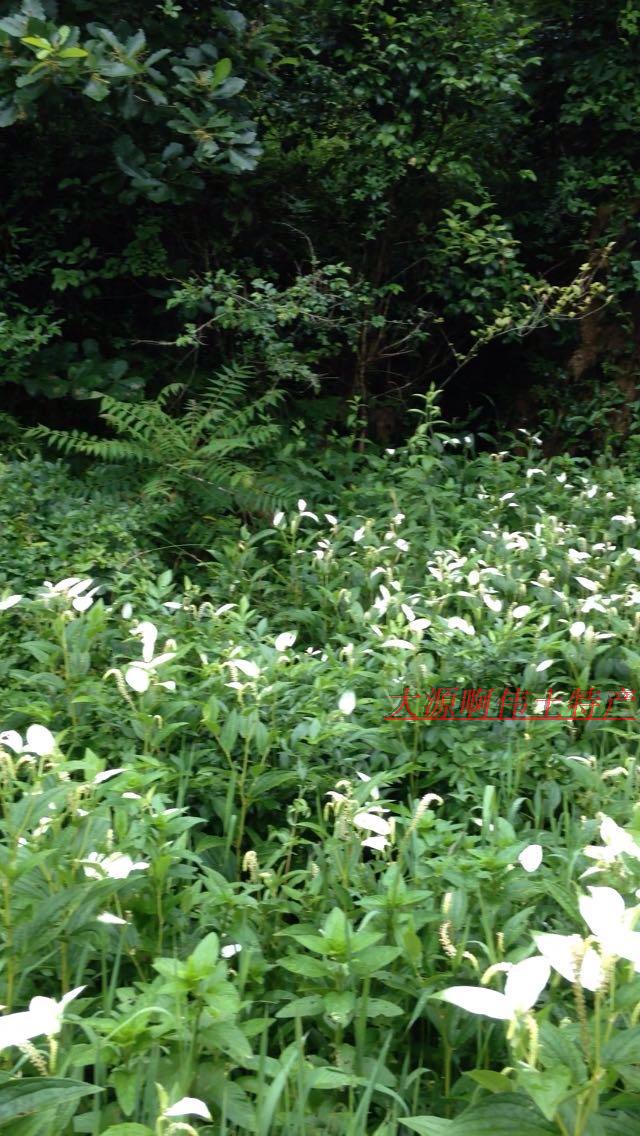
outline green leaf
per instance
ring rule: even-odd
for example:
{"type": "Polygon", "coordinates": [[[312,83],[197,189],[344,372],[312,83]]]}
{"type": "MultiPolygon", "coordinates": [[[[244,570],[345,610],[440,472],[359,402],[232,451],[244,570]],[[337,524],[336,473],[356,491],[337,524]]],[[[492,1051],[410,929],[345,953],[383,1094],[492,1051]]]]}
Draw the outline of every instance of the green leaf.
{"type": "Polygon", "coordinates": [[[191,955],[189,960],[197,970],[205,972],[210,969],[214,969],[219,957],[219,940],[217,935],[213,931],[204,938],[191,955]]]}
{"type": "Polygon", "coordinates": [[[424,1136],[489,1136],[549,1136],[556,1133],[556,1129],[547,1123],[539,1111],[535,1110],[523,1097],[515,1094],[506,1094],[502,1096],[493,1096],[478,1103],[450,1122],[434,1117],[416,1117],[400,1120],[405,1124],[424,1136]]]}
{"type": "Polygon", "coordinates": [[[71,47],[61,50],[58,54],[59,58],[83,58],[87,57],[89,53],[85,50],[79,47],[71,47]]]}
{"type": "Polygon", "coordinates": [[[107,1127],[109,1128],[103,1131],[102,1136],[153,1136],[153,1130],[146,1126],[138,1123],[130,1122],[126,1122],[107,1127]]]}
{"type": "Polygon", "coordinates": [[[513,1088],[513,1082],[504,1074],[490,1070],[476,1069],[465,1074],[482,1087],[493,1093],[500,1093],[511,1092],[513,1088]]]}
{"type": "Polygon", "coordinates": [[[231,60],[228,58],[221,58],[216,64],[213,74],[213,79],[216,84],[222,83],[229,75],[232,67],[231,60]]]}
{"type": "Polygon", "coordinates": [[[544,1072],[526,1069],[520,1070],[518,1077],[518,1081],[541,1111],[547,1120],[553,1120],[560,1104],[570,1094],[571,1076],[569,1069],[564,1065],[544,1072]]]}
{"type": "Polygon", "coordinates": [[[67,1079],[51,1077],[25,1077],[0,1085],[0,1126],[4,1126],[20,1118],[78,1100],[85,1096],[103,1090],[82,1082],[67,1079]]]}
{"type": "Polygon", "coordinates": [[[602,1050],[602,1064],[606,1066],[616,1066],[622,1064],[633,1064],[640,1063],[640,1026],[617,1032],[604,1046],[602,1050]]]}
{"type": "Polygon", "coordinates": [[[301,956],[294,956],[280,961],[278,965],[289,972],[311,978],[324,978],[327,974],[327,964],[317,959],[301,956]]]}
{"type": "Polygon", "coordinates": [[[315,1016],[323,1012],[323,1001],[321,997],[317,995],[313,995],[296,999],[284,1006],[275,1014],[275,1018],[288,1018],[308,1016],[315,1016]]]}

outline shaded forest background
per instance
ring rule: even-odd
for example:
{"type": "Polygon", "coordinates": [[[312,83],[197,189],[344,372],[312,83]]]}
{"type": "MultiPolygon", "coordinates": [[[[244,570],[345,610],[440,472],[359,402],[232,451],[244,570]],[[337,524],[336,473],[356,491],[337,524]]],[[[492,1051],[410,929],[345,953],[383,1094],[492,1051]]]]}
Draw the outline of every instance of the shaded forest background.
{"type": "Polygon", "coordinates": [[[125,17],[89,0],[0,3],[0,165],[2,176],[0,255],[0,348],[4,437],[17,437],[26,425],[110,435],[99,416],[99,394],[123,406],[152,403],[163,390],[167,415],[179,417],[189,397],[205,401],[230,382],[243,405],[268,395],[279,417],[320,438],[356,415],[358,443],[397,444],[410,431],[412,400],[436,383],[445,415],[487,429],[542,428],[548,453],[567,446],[584,453],[634,429],[638,346],[638,55],[640,8],[636,3],[568,0],[432,0],[421,4],[375,0],[244,2],[239,9],[191,3],[128,4],[125,17]]]}

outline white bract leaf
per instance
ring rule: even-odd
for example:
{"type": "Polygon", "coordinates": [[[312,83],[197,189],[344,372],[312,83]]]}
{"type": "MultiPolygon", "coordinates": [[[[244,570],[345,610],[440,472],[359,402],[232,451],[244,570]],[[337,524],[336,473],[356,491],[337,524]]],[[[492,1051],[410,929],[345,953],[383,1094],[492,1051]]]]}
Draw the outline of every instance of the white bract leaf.
{"type": "Polygon", "coordinates": [[[140,666],[136,665],[132,665],[127,668],[124,677],[126,682],[129,687],[138,693],[143,693],[147,691],[150,685],[150,677],[147,671],[140,666]]]}
{"type": "Polygon", "coordinates": [[[184,1097],[165,1110],[163,1116],[169,1118],[190,1115],[197,1116],[205,1120],[211,1120],[212,1116],[207,1106],[202,1100],[192,1097],[184,1097]]]}
{"type": "Polygon", "coordinates": [[[526,872],[531,873],[536,871],[540,866],[542,862],[543,852],[542,848],[540,844],[531,844],[520,853],[518,860],[520,864],[526,872]]]}
{"type": "Polygon", "coordinates": [[[119,767],[121,768],[108,769],[101,772],[96,775],[93,781],[93,785],[98,785],[125,771],[125,767],[119,767]]]}
{"type": "Polygon", "coordinates": [[[554,660],[550,659],[543,661],[537,665],[535,669],[537,673],[543,672],[550,668],[554,664],[554,660]]]}
{"type": "Polygon", "coordinates": [[[54,736],[46,727],[39,725],[32,725],[27,729],[25,747],[28,752],[41,756],[48,756],[54,753],[56,749],[56,744],[54,736]]]}
{"type": "Polygon", "coordinates": [[[548,981],[550,972],[550,963],[541,956],[536,956],[509,967],[504,994],[481,987],[460,986],[449,988],[440,994],[440,998],[472,1013],[483,1015],[499,1020],[512,1020],[520,1014],[528,1012],[534,1005],[548,981]]]}
{"type": "Polygon", "coordinates": [[[275,640],[275,647],[278,652],[282,652],[295,644],[297,636],[297,632],[283,632],[277,636],[275,640]]]}
{"type": "Polygon", "coordinates": [[[391,826],[387,820],[376,812],[370,811],[363,811],[356,814],[353,819],[354,825],[367,831],[372,832],[380,836],[389,836],[392,830],[391,826]]]}
{"type": "Polygon", "coordinates": [[[582,621],[576,621],[570,625],[569,630],[570,636],[573,638],[579,638],[585,633],[586,629],[586,624],[582,621]]]}
{"type": "Polygon", "coordinates": [[[233,943],[221,947],[221,957],[225,958],[225,959],[234,957],[242,950],[242,946],[237,943],[233,943]]]}
{"type": "Polygon", "coordinates": [[[97,921],[107,925],[126,925],[127,921],[118,916],[108,912],[104,912],[97,916],[97,921]]]}
{"type": "Polygon", "coordinates": [[[501,612],[502,607],[502,602],[497,598],[487,593],[483,594],[483,601],[488,608],[495,613],[501,612]]]}
{"type": "Polygon", "coordinates": [[[0,611],[7,610],[19,603],[23,596],[18,594],[13,594],[15,595],[10,595],[1,600],[0,601],[0,611]]]}
{"type": "Polygon", "coordinates": [[[9,730],[0,734],[0,746],[10,749],[16,753],[21,753],[23,749],[22,737],[17,731],[9,730]]]}
{"type": "Polygon", "coordinates": [[[143,621],[133,628],[131,634],[138,636],[142,639],[142,651],[143,661],[149,663],[153,658],[156,643],[158,635],[158,631],[155,625],[149,621],[143,621]]]}
{"type": "Polygon", "coordinates": [[[345,691],[340,697],[338,705],[341,712],[346,715],[350,715],[356,707],[356,697],[353,691],[345,691]]]}
{"type": "Polygon", "coordinates": [[[480,987],[466,986],[454,986],[443,991],[440,995],[441,999],[471,1013],[485,1016],[499,1020],[510,1020],[512,1016],[511,1009],[504,994],[480,987]]]}
{"type": "Polygon", "coordinates": [[[102,879],[107,877],[114,879],[126,879],[134,871],[141,871],[149,868],[149,863],[141,861],[135,863],[129,856],[118,853],[112,853],[108,855],[91,852],[83,862],[85,875],[89,878],[102,879]]]}
{"type": "Polygon", "coordinates": [[[234,659],[227,661],[224,665],[236,668],[238,670],[247,677],[254,678],[258,677],[260,673],[260,670],[256,663],[250,660],[238,659],[234,659]]]}
{"type": "Polygon", "coordinates": [[[532,609],[529,605],[524,604],[516,606],[513,610],[513,617],[518,620],[523,618],[529,614],[532,609]]]}

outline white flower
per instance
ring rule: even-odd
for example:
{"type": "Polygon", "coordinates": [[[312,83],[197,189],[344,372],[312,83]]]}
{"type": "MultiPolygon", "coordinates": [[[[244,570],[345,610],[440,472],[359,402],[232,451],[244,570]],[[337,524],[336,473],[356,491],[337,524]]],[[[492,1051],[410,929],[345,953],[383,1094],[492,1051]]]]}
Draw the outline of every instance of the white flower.
{"type": "Polygon", "coordinates": [[[220,952],[222,958],[231,958],[238,954],[242,949],[241,945],[237,943],[233,943],[223,946],[222,947],[220,952]]]}
{"type": "Polygon", "coordinates": [[[537,844],[531,844],[524,849],[518,856],[518,861],[525,871],[529,873],[535,872],[540,866],[542,862],[543,852],[541,845],[537,844]]]}
{"type": "Polygon", "coordinates": [[[278,510],[274,515],[272,523],[274,527],[278,528],[285,516],[284,511],[278,510]]]}
{"type": "Polygon", "coordinates": [[[340,697],[338,705],[341,712],[346,715],[350,715],[356,707],[356,697],[353,691],[345,691],[340,697]]]}
{"type": "Polygon", "coordinates": [[[420,632],[427,629],[431,626],[431,621],[426,618],[419,618],[417,619],[412,619],[407,628],[412,632],[420,632]]]}
{"type": "Polygon", "coordinates": [[[570,562],[575,563],[579,563],[584,561],[590,559],[590,553],[570,548],[568,551],[567,556],[570,562]]]}
{"type": "Polygon", "coordinates": [[[415,645],[406,640],[395,637],[390,637],[381,644],[384,647],[389,647],[406,650],[413,650],[415,645]]]}
{"type": "Polygon", "coordinates": [[[338,524],[338,520],[334,515],[330,514],[324,514],[326,520],[332,525],[336,525],[338,524]]]}
{"type": "Polygon", "coordinates": [[[596,582],[582,576],[576,576],[575,578],[577,582],[581,584],[585,589],[591,592],[595,592],[599,590],[600,585],[596,582]]]}
{"type": "Polygon", "coordinates": [[[391,844],[385,836],[379,835],[377,836],[370,836],[361,841],[361,846],[364,847],[371,848],[377,851],[383,851],[391,844]]]}
{"type": "Polygon", "coordinates": [[[480,574],[477,569],[473,569],[467,576],[467,580],[470,586],[475,586],[479,583],[480,579],[480,574]]]}
{"type": "Polygon", "coordinates": [[[546,933],[538,933],[533,936],[537,946],[541,953],[555,970],[571,983],[577,982],[585,989],[596,991],[603,985],[604,973],[600,957],[594,947],[589,947],[579,934],[565,935],[546,933]]]}
{"type": "Polygon", "coordinates": [[[167,1118],[184,1116],[189,1115],[197,1116],[205,1120],[211,1120],[212,1116],[207,1106],[202,1100],[192,1097],[184,1097],[164,1111],[163,1116],[167,1118]]]}
{"type": "Polygon", "coordinates": [[[529,614],[532,609],[529,605],[523,604],[525,605],[519,605],[514,608],[512,614],[514,618],[519,620],[524,618],[525,616],[529,614]]]}
{"type": "Polygon", "coordinates": [[[0,734],[0,746],[10,749],[17,754],[22,753],[23,749],[23,743],[21,735],[17,731],[9,730],[0,734]]]}
{"type": "Polygon", "coordinates": [[[448,627],[452,630],[459,630],[469,636],[475,636],[475,629],[471,623],[464,619],[459,617],[452,617],[448,619],[448,627]]]}
{"type": "Polygon", "coordinates": [[[81,986],[64,995],[59,1002],[50,998],[38,996],[31,999],[28,1010],[0,1017],[0,1050],[14,1045],[19,1046],[36,1037],[43,1035],[51,1037],[60,1032],[64,1010],[70,1001],[77,997],[86,987],[81,986]]]}
{"type": "Polygon", "coordinates": [[[554,660],[548,660],[541,661],[535,668],[536,672],[539,673],[546,671],[548,669],[554,664],[554,660]]]}
{"type": "Polygon", "coordinates": [[[306,510],[307,506],[307,502],[303,499],[299,499],[297,503],[298,509],[301,514],[306,510]]]}
{"type": "Polygon", "coordinates": [[[590,896],[581,896],[579,902],[580,911],[589,928],[598,941],[604,954],[616,958],[623,958],[633,962],[636,970],[640,972],[640,933],[630,930],[630,924],[635,913],[626,911],[624,900],[615,889],[607,887],[589,887],[590,896]]]}
{"type": "Polygon", "coordinates": [[[13,594],[15,595],[10,595],[1,600],[0,601],[0,611],[6,610],[14,606],[22,600],[23,596],[18,594],[13,594]]]}
{"type": "Polygon", "coordinates": [[[583,850],[583,854],[588,857],[606,863],[612,863],[622,854],[628,855],[635,859],[640,860],[640,847],[631,836],[608,816],[601,814],[600,836],[604,842],[604,846],[586,846],[583,850]]]}
{"type": "Polygon", "coordinates": [[[501,612],[502,607],[502,602],[497,598],[485,592],[482,597],[483,601],[488,608],[495,613],[501,612]]]}
{"type": "Polygon", "coordinates": [[[108,855],[103,855],[92,851],[83,862],[85,875],[90,878],[101,879],[106,877],[114,879],[126,879],[134,871],[146,870],[150,865],[146,861],[134,862],[129,856],[118,853],[112,853],[108,855]]]}
{"type": "Polygon", "coordinates": [[[107,769],[97,774],[93,780],[93,784],[96,785],[100,784],[125,771],[125,767],[119,767],[121,768],[107,769]]]}
{"type": "Polygon", "coordinates": [[[459,986],[449,988],[440,993],[439,998],[470,1012],[499,1020],[512,1021],[520,1014],[528,1012],[534,1005],[548,981],[550,974],[550,963],[541,956],[534,956],[510,967],[507,976],[504,994],[481,987],[459,986]]]}
{"type": "Polygon", "coordinates": [[[372,811],[378,806],[372,806],[369,810],[358,812],[353,818],[353,824],[357,827],[384,837],[389,836],[392,831],[391,824],[378,812],[372,811]]]}
{"type": "Polygon", "coordinates": [[[502,502],[512,499],[515,495],[515,491],[510,491],[501,496],[499,500],[502,502]]]}
{"type": "Polygon", "coordinates": [[[576,621],[570,625],[569,630],[571,638],[579,638],[585,633],[586,629],[586,624],[582,621],[576,621]]]}
{"type": "Polygon", "coordinates": [[[249,678],[255,678],[259,676],[260,670],[256,663],[251,660],[238,659],[234,658],[225,662],[223,665],[231,667],[236,669],[249,678]]]}
{"type": "Polygon", "coordinates": [[[97,921],[109,925],[126,925],[127,921],[109,912],[105,912],[96,917],[97,921]]]}
{"type": "Polygon", "coordinates": [[[133,607],[130,602],[126,602],[122,608],[122,618],[128,621],[132,618],[133,612],[133,607]]]}
{"type": "Polygon", "coordinates": [[[156,643],[158,635],[158,631],[155,625],[149,621],[142,621],[132,629],[131,634],[136,636],[140,636],[142,640],[142,656],[144,662],[149,663],[153,658],[156,643]]]}
{"type": "Polygon", "coordinates": [[[282,632],[275,638],[275,647],[278,652],[282,652],[288,648],[294,646],[297,636],[297,632],[282,632]]]}
{"type": "Polygon", "coordinates": [[[361,541],[364,536],[366,531],[364,525],[355,531],[353,535],[353,541],[357,543],[361,541]]]}
{"type": "Polygon", "coordinates": [[[401,551],[405,552],[409,551],[410,545],[406,540],[402,538],[398,538],[394,543],[397,548],[401,551]]]}
{"type": "Polygon", "coordinates": [[[46,727],[38,725],[32,725],[27,729],[25,747],[25,751],[41,756],[48,756],[54,753],[56,749],[56,743],[53,735],[46,727]]]}
{"type": "Polygon", "coordinates": [[[132,665],[127,668],[124,677],[127,684],[132,689],[138,693],[143,693],[149,688],[151,680],[148,671],[139,665],[132,665]]]}

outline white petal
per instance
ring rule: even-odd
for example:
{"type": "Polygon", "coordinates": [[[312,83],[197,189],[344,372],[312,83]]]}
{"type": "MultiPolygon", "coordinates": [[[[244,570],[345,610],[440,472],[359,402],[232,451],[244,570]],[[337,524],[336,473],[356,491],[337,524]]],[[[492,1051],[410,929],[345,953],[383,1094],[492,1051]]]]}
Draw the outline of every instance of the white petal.
{"type": "Polygon", "coordinates": [[[233,667],[237,669],[243,674],[248,677],[255,677],[259,676],[260,672],[259,668],[256,663],[250,660],[236,659],[235,658],[226,662],[225,665],[233,667]]]}
{"type": "Polygon", "coordinates": [[[144,661],[149,662],[153,659],[153,655],[158,635],[158,631],[155,625],[149,621],[143,621],[133,628],[131,634],[142,637],[142,652],[144,661]]]}
{"type": "Polygon", "coordinates": [[[139,666],[133,665],[128,667],[125,673],[125,680],[127,684],[132,689],[139,693],[144,693],[150,687],[150,677],[146,670],[139,666]]]}
{"type": "Polygon", "coordinates": [[[361,845],[363,847],[371,848],[377,851],[384,851],[389,845],[389,841],[384,836],[379,835],[377,836],[372,836],[362,840],[361,845]]]}
{"type": "Polygon", "coordinates": [[[346,715],[350,715],[356,707],[356,697],[353,691],[345,691],[340,697],[338,705],[341,712],[346,715]]]}
{"type": "Polygon", "coordinates": [[[381,644],[384,647],[391,647],[406,650],[414,650],[415,644],[409,642],[409,641],[395,637],[390,637],[381,644]]]}
{"type": "Polygon", "coordinates": [[[278,652],[282,652],[294,645],[297,637],[297,632],[283,632],[276,637],[275,642],[275,647],[278,652]]]}
{"type": "Polygon", "coordinates": [[[615,889],[608,887],[589,887],[590,896],[581,896],[579,900],[580,913],[594,936],[602,941],[609,940],[621,925],[625,915],[625,904],[623,898],[615,889]]]}
{"type": "Polygon", "coordinates": [[[505,996],[514,1011],[526,1012],[534,1005],[549,980],[550,972],[550,965],[548,960],[541,956],[534,956],[513,966],[508,973],[505,986],[505,996]]]}
{"type": "Polygon", "coordinates": [[[484,593],[482,598],[486,606],[492,611],[496,613],[500,612],[502,608],[502,602],[495,597],[487,593],[484,593]]]}
{"type": "Polygon", "coordinates": [[[576,958],[580,954],[585,941],[578,934],[564,935],[548,933],[536,933],[533,937],[540,952],[546,958],[553,968],[569,982],[574,982],[576,977],[576,958]]]}
{"type": "Polygon", "coordinates": [[[127,921],[109,912],[105,912],[97,916],[97,921],[109,925],[126,925],[127,921]]]}
{"type": "Polygon", "coordinates": [[[582,621],[573,622],[569,628],[570,637],[574,638],[579,638],[583,635],[586,630],[586,624],[582,621]]]}
{"type": "Polygon", "coordinates": [[[303,499],[299,499],[297,503],[298,509],[301,513],[305,511],[307,507],[307,502],[303,499]]]}
{"type": "Polygon", "coordinates": [[[521,619],[528,615],[531,610],[531,606],[525,604],[523,605],[519,605],[513,609],[512,614],[515,619],[521,619]]]}
{"type": "Polygon", "coordinates": [[[538,673],[545,671],[553,665],[554,660],[544,660],[536,666],[535,670],[538,673]]]}
{"type": "Polygon", "coordinates": [[[354,825],[367,831],[375,833],[382,836],[387,836],[391,834],[391,825],[383,817],[376,813],[367,811],[363,811],[356,814],[353,819],[354,825]]]}
{"type": "Polygon", "coordinates": [[[236,942],[222,947],[220,952],[222,958],[231,958],[238,954],[242,950],[242,946],[236,942]]]}
{"type": "Polygon", "coordinates": [[[201,1099],[190,1097],[183,1097],[173,1105],[165,1110],[164,1117],[176,1117],[188,1115],[197,1116],[208,1121],[212,1119],[211,1113],[205,1103],[201,1099]]]}
{"type": "Polygon", "coordinates": [[[455,986],[442,991],[439,996],[442,1000],[475,1014],[483,1015],[498,1020],[510,1020],[513,1015],[507,998],[501,993],[480,987],[462,986],[455,986]]]}
{"type": "Polygon", "coordinates": [[[55,740],[53,735],[46,727],[38,725],[32,725],[27,730],[25,748],[30,752],[40,756],[47,756],[55,752],[56,748],[55,740]]]}
{"type": "Polygon", "coordinates": [[[23,746],[22,739],[19,733],[13,730],[9,730],[0,734],[0,746],[11,749],[13,752],[18,753],[22,752],[23,746]]]}
{"type": "Polygon", "coordinates": [[[98,785],[123,772],[125,772],[125,768],[114,768],[105,770],[97,774],[93,780],[93,784],[98,785]]]}
{"type": "Polygon", "coordinates": [[[599,989],[604,985],[605,979],[605,973],[600,956],[593,947],[589,947],[585,953],[580,969],[579,978],[580,985],[584,988],[593,992],[599,989]]]}
{"type": "Polygon", "coordinates": [[[525,871],[531,873],[536,871],[540,866],[542,862],[542,857],[543,853],[541,845],[537,844],[531,844],[521,852],[518,857],[518,861],[525,871]]]}
{"type": "Polygon", "coordinates": [[[18,594],[14,594],[0,600],[0,611],[6,610],[14,606],[19,603],[23,596],[18,594]]]}

